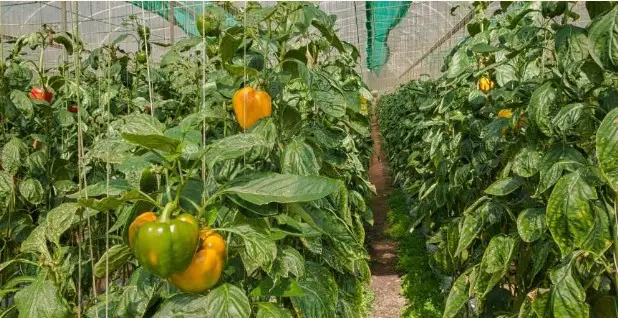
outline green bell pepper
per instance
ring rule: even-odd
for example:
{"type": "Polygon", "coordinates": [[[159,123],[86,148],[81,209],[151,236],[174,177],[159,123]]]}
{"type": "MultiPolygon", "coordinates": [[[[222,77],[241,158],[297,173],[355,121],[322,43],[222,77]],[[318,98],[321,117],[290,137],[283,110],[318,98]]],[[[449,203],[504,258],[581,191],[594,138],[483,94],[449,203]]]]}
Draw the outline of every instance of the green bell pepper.
{"type": "Polygon", "coordinates": [[[140,215],[133,221],[129,228],[129,243],[138,262],[152,273],[164,278],[168,277],[174,273],[184,271],[189,265],[198,246],[199,240],[199,225],[197,220],[191,215],[184,213],[175,218],[170,217],[177,208],[176,203],[168,203],[158,218],[153,212],[147,212],[140,215]]]}

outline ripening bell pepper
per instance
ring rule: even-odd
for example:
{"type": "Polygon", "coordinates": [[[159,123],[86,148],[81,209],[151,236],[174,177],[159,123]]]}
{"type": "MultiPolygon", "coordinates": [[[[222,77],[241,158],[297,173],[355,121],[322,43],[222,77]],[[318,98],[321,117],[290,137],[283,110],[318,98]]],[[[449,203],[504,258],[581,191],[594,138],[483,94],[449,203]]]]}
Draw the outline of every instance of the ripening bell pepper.
{"type": "Polygon", "coordinates": [[[246,87],[237,91],[234,95],[232,100],[233,108],[236,118],[243,130],[250,128],[252,126],[260,119],[271,116],[272,112],[272,103],[270,95],[264,91],[258,91],[251,87],[246,87]]]}
{"type": "Polygon", "coordinates": [[[173,219],[172,214],[177,208],[176,204],[168,203],[158,218],[153,212],[146,212],[137,217],[129,227],[128,240],[134,254],[139,263],[152,273],[164,278],[169,277],[172,273],[184,271],[189,265],[198,246],[199,240],[199,225],[197,220],[191,215],[184,213],[173,219]]]}
{"type": "Polygon", "coordinates": [[[493,89],[495,84],[494,83],[489,77],[485,76],[484,76],[480,78],[478,82],[478,88],[484,93],[486,93],[492,90],[493,89]]]}
{"type": "Polygon", "coordinates": [[[210,229],[203,229],[200,233],[200,238],[202,242],[200,250],[194,256],[188,268],[182,272],[172,274],[168,280],[173,285],[186,292],[195,293],[201,293],[212,287],[218,282],[224,267],[226,255],[226,248],[225,241],[222,236],[210,229]]]}
{"type": "Polygon", "coordinates": [[[501,119],[510,119],[512,116],[512,110],[510,109],[501,109],[498,113],[498,117],[501,119]]]}

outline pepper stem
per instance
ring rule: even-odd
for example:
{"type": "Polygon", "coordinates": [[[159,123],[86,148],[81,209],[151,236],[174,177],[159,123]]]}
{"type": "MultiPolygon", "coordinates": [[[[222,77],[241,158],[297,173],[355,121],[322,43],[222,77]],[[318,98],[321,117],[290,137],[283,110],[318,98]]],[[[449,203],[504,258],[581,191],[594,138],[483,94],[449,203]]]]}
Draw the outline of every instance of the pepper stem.
{"type": "Polygon", "coordinates": [[[165,223],[169,221],[170,218],[172,213],[176,208],[177,206],[175,201],[173,201],[168,203],[167,203],[162,212],[160,216],[158,221],[161,222],[165,223]]]}

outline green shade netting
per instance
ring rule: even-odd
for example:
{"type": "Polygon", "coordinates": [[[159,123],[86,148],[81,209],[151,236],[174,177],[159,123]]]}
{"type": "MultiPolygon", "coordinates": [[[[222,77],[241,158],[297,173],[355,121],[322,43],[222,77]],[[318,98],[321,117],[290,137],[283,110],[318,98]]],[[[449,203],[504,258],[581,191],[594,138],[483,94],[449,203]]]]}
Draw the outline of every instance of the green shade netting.
{"type": "MultiPolygon", "coordinates": [[[[199,35],[195,21],[196,16],[202,13],[204,7],[211,6],[210,2],[192,1],[174,1],[173,22],[183,30],[184,32],[190,36],[195,36],[199,35]]],[[[171,20],[170,13],[170,1],[127,1],[130,3],[145,10],[152,12],[169,21],[171,20]]],[[[230,15],[225,24],[229,26],[235,23],[232,17],[230,15]]]]}
{"type": "Polygon", "coordinates": [[[370,70],[378,70],[387,62],[389,55],[389,49],[387,43],[389,33],[401,20],[407,14],[411,1],[365,1],[366,13],[367,45],[366,49],[367,55],[367,65],[370,70]]]}

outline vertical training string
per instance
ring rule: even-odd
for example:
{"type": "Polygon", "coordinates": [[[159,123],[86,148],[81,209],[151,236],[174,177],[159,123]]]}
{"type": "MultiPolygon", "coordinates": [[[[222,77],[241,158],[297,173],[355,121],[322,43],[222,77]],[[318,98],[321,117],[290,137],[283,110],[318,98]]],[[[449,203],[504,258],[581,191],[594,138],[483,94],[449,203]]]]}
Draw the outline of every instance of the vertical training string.
{"type": "Polygon", "coordinates": [[[142,9],[142,21],[141,25],[144,36],[143,41],[144,39],[144,47],[146,55],[146,60],[147,78],[149,98],[150,106],[150,110],[151,116],[154,116],[155,108],[153,103],[152,90],[150,72],[150,61],[148,43],[148,35],[146,32],[146,28],[145,9],[142,9]]]}

